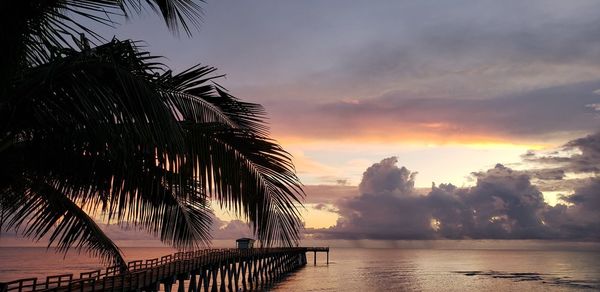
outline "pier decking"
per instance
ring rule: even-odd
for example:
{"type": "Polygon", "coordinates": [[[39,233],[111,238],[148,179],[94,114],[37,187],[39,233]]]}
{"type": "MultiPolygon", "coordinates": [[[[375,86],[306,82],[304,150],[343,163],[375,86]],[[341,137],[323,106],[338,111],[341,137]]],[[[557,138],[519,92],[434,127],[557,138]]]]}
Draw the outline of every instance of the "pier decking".
{"type": "Polygon", "coordinates": [[[118,266],[109,267],[105,269],[82,273],[77,277],[71,274],[48,276],[43,283],[36,278],[21,279],[9,282],[0,283],[0,292],[28,292],[47,291],[66,292],[77,291],[84,292],[107,291],[159,291],[162,283],[164,291],[171,292],[175,283],[179,292],[185,292],[186,281],[189,292],[208,291],[244,291],[262,289],[274,283],[288,273],[307,264],[306,252],[314,252],[314,264],[316,264],[316,252],[327,252],[327,264],[329,260],[329,247],[298,247],[293,248],[220,249],[209,249],[183,253],[183,252],[143,261],[139,260],[129,262],[126,270],[118,266]]]}

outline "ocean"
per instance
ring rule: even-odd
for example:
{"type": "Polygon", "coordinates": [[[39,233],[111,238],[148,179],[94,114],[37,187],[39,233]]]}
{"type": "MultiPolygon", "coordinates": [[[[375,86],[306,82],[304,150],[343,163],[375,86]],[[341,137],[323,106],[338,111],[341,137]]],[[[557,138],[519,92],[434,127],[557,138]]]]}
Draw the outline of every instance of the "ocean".
{"type": "Polygon", "coordinates": [[[317,257],[317,266],[312,266],[312,254],[308,257],[310,265],[298,271],[274,287],[273,291],[531,291],[600,290],[600,252],[588,251],[508,250],[468,250],[365,248],[341,248],[331,250],[329,266],[325,264],[325,259],[317,257]]]}
{"type": "MultiPolygon", "coordinates": [[[[454,247],[450,249],[438,248],[392,248],[334,247],[330,249],[330,263],[326,264],[325,254],[317,254],[317,264],[313,266],[313,253],[307,254],[308,265],[291,274],[282,281],[269,289],[273,291],[486,291],[563,291],[600,290],[600,251],[595,248],[582,248],[572,247],[568,250],[552,248],[548,249],[542,248],[512,249],[504,247],[498,249],[488,248],[463,249],[454,247]]],[[[67,257],[39,247],[0,247],[0,281],[14,280],[19,278],[36,277],[42,278],[48,275],[83,272],[98,269],[101,265],[97,260],[71,252],[67,257]]],[[[169,248],[130,247],[122,249],[128,260],[159,257],[174,252],[169,248]]]]}

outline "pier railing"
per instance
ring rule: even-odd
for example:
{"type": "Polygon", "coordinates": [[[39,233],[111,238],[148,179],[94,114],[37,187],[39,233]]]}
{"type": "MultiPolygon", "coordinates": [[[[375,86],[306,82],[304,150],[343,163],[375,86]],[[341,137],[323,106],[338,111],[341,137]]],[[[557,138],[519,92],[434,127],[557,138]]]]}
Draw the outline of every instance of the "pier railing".
{"type": "Polygon", "coordinates": [[[126,268],[119,266],[113,266],[102,269],[81,273],[77,276],[72,274],[55,275],[46,277],[45,281],[40,281],[36,278],[21,279],[0,284],[0,292],[28,292],[47,291],[66,292],[77,291],[84,292],[107,291],[159,291],[161,283],[165,291],[170,292],[173,284],[179,284],[178,292],[184,292],[186,283],[189,292],[206,291],[226,291],[253,290],[267,287],[286,274],[306,264],[306,252],[314,252],[316,265],[316,252],[327,252],[327,263],[329,256],[329,248],[317,247],[297,247],[293,248],[222,249],[209,249],[190,252],[180,252],[158,258],[130,261],[126,268]]]}

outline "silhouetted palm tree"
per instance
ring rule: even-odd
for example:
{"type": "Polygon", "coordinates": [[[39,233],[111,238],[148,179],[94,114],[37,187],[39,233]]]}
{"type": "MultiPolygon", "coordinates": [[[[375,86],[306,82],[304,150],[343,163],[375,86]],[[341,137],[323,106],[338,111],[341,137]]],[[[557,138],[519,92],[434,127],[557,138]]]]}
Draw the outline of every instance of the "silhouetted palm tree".
{"type": "Polygon", "coordinates": [[[119,249],[100,229],[93,218],[101,218],[106,222],[138,227],[158,235],[162,241],[179,248],[188,248],[208,241],[211,213],[208,203],[212,198],[249,221],[263,244],[293,244],[298,241],[299,215],[296,207],[303,195],[288,153],[269,138],[262,106],[240,101],[213,82],[215,68],[196,66],[175,75],[152,56],[142,51],[131,41],[114,40],[95,45],[101,38],[81,23],[97,22],[111,24],[111,14],[143,11],[140,2],[160,13],[171,30],[190,32],[190,25],[196,25],[201,12],[197,2],[186,0],[119,1],[115,0],[20,0],[3,3],[1,26],[2,65],[0,80],[0,202],[3,225],[18,229],[26,236],[37,239],[46,238],[63,251],[75,247],[120,264],[124,263],[119,249]]]}

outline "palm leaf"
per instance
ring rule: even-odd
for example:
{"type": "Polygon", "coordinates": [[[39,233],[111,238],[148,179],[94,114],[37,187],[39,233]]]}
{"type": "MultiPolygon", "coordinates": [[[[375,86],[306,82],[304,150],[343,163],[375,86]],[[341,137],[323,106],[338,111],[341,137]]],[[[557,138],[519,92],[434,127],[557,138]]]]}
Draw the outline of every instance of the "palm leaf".
{"type": "Polygon", "coordinates": [[[252,222],[255,231],[263,243],[268,246],[274,244],[294,245],[298,239],[298,230],[301,222],[297,207],[301,202],[303,194],[300,184],[291,167],[291,161],[289,155],[276,144],[267,139],[258,137],[249,131],[227,128],[220,125],[205,125],[187,125],[190,149],[209,149],[198,154],[195,160],[197,173],[193,176],[201,178],[201,188],[209,190],[214,198],[225,207],[230,209],[252,222]]]}
{"type": "MultiPolygon", "coordinates": [[[[6,162],[2,170],[7,179],[0,182],[0,189],[10,189],[20,176],[32,177],[30,185],[51,182],[54,189],[92,215],[99,211],[109,221],[117,221],[120,225],[134,226],[160,236],[161,240],[178,248],[189,248],[206,242],[210,237],[209,230],[211,214],[206,202],[210,197],[250,221],[258,237],[266,246],[278,243],[292,245],[297,242],[300,223],[298,209],[303,194],[288,153],[267,137],[268,130],[264,122],[264,110],[259,105],[242,102],[211,81],[218,76],[211,67],[195,66],[175,76],[152,56],[139,50],[133,42],[115,40],[93,49],[84,37],[76,49],[64,49],[56,52],[46,64],[25,70],[15,81],[10,93],[9,108],[14,109],[10,123],[10,131],[4,135],[0,158],[6,162]]],[[[100,253],[103,246],[79,244],[100,253]]],[[[36,228],[28,232],[28,236],[39,236],[43,229],[36,228]]],[[[63,240],[62,246],[65,250],[75,241],[63,240]]],[[[52,221],[47,217],[41,217],[39,226],[52,221]]],[[[38,199],[37,206],[46,206],[38,199]]]]}
{"type": "Polygon", "coordinates": [[[100,41],[104,39],[88,27],[82,24],[82,20],[111,26],[116,24],[115,19],[122,15],[127,16],[132,12],[140,14],[146,5],[162,16],[168,28],[177,33],[181,27],[187,35],[191,35],[191,27],[198,27],[202,12],[200,5],[202,1],[186,0],[148,0],[144,1],[134,0],[51,0],[45,1],[29,0],[10,1],[3,7],[1,16],[4,40],[15,45],[14,49],[9,51],[16,56],[25,56],[29,65],[36,65],[43,64],[55,48],[72,47],[73,43],[72,39],[77,38],[82,34],[89,35],[100,41]]]}
{"type": "Polygon", "coordinates": [[[89,251],[92,255],[100,257],[104,260],[126,267],[126,263],[123,258],[119,249],[104,233],[91,217],[87,214],[76,204],[65,196],[64,192],[58,189],[51,183],[43,183],[38,178],[24,182],[25,189],[14,189],[7,191],[13,194],[10,206],[7,201],[1,205],[2,209],[10,214],[5,224],[10,228],[24,228],[23,235],[39,240],[48,235],[48,247],[55,243],[58,249],[65,252],[72,247],[89,251]]]}

